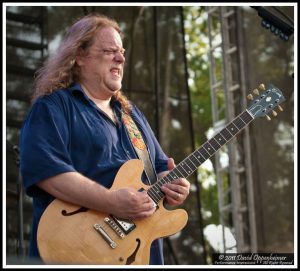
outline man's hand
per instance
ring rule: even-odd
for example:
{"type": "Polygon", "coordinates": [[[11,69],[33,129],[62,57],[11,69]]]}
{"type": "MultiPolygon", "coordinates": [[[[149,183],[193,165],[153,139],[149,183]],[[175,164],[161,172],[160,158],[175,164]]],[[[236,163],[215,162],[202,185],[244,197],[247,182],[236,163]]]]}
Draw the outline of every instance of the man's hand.
{"type": "MultiPolygon", "coordinates": [[[[189,194],[190,184],[188,180],[184,178],[180,178],[175,180],[170,183],[162,185],[161,189],[165,194],[167,202],[170,206],[174,206],[182,204],[185,200],[189,194]]],[[[173,158],[169,158],[168,161],[168,169],[171,170],[176,167],[173,158]]],[[[168,172],[164,172],[161,176],[165,176],[168,172]]]]}
{"type": "Polygon", "coordinates": [[[150,216],[154,213],[156,209],[154,203],[150,197],[148,196],[146,191],[139,192],[132,188],[120,188],[122,189],[112,190],[109,191],[110,195],[110,209],[111,207],[110,213],[120,218],[135,219],[140,219],[145,218],[150,216]]]}

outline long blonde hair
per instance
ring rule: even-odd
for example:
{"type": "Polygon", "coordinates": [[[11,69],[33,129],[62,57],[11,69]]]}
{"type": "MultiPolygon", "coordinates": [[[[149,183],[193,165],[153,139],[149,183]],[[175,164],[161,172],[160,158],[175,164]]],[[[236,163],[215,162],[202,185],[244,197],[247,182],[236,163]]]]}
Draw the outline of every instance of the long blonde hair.
{"type": "MultiPolygon", "coordinates": [[[[37,71],[34,83],[34,89],[32,97],[32,101],[36,100],[38,97],[49,94],[58,89],[67,88],[73,82],[79,79],[79,74],[77,64],[76,66],[75,61],[79,48],[85,49],[92,45],[94,34],[100,28],[109,26],[117,30],[120,35],[122,34],[118,23],[112,19],[102,15],[93,13],[95,14],[90,14],[78,20],[71,26],[59,48],[57,49],[56,53],[49,57],[42,68],[37,71]]],[[[124,96],[120,90],[115,94],[115,98],[121,103],[123,109],[130,112],[131,108],[128,99],[124,96]]]]}

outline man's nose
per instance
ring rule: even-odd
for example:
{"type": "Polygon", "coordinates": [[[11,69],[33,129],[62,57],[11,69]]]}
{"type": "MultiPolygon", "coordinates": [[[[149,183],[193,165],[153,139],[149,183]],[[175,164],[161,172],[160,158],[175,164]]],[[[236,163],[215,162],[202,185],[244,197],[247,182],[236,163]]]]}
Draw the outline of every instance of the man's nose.
{"type": "Polygon", "coordinates": [[[125,61],[125,57],[123,53],[119,51],[117,51],[115,55],[115,60],[120,63],[124,63],[125,61]]]}

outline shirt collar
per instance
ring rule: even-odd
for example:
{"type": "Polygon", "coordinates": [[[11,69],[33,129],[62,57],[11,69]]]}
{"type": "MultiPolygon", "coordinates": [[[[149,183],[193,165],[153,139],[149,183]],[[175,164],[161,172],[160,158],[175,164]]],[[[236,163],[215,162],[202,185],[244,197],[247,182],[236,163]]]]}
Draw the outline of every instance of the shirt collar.
{"type": "MultiPolygon", "coordinates": [[[[78,95],[79,94],[84,98],[87,100],[89,100],[88,96],[86,94],[82,88],[79,82],[74,82],[70,85],[69,89],[74,96],[78,95]]],[[[121,107],[121,106],[120,102],[116,100],[115,96],[113,96],[111,100],[111,103],[113,107],[117,107],[119,110],[121,107]]]]}
{"type": "Polygon", "coordinates": [[[78,93],[82,93],[87,99],[87,97],[80,84],[81,83],[75,82],[74,82],[69,86],[69,90],[70,90],[72,94],[78,93]]]}

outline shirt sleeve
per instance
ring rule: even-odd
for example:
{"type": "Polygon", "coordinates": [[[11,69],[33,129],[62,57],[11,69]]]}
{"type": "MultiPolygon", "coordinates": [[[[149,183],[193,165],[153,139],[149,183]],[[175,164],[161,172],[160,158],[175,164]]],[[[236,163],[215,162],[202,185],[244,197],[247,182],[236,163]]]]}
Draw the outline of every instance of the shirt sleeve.
{"type": "Polygon", "coordinates": [[[142,122],[143,122],[143,126],[146,128],[144,132],[145,133],[147,138],[150,139],[154,147],[154,161],[156,173],[158,174],[164,171],[168,171],[168,157],[164,152],[155,135],[151,127],[143,113],[135,106],[134,107],[134,108],[142,122]]]}
{"type": "Polygon", "coordinates": [[[66,172],[72,172],[76,171],[73,166],[70,157],[68,149],[68,127],[66,113],[58,103],[54,103],[46,99],[40,99],[33,106],[22,126],[20,137],[20,168],[26,193],[30,196],[34,196],[38,194],[45,193],[35,185],[40,181],[66,172]]]}

